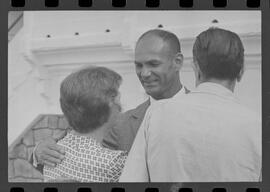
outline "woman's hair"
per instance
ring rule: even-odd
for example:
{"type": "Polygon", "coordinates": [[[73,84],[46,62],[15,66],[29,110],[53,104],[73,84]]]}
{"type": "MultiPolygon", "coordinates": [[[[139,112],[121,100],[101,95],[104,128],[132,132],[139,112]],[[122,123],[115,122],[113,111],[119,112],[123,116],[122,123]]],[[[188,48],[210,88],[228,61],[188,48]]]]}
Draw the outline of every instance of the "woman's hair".
{"type": "Polygon", "coordinates": [[[118,91],[120,84],[122,80],[121,76],[117,73],[111,70],[104,67],[89,67],[80,70],[69,75],[62,81],[60,89],[60,100],[61,108],[71,127],[76,131],[80,133],[87,133],[101,126],[109,120],[110,114],[110,102],[113,102],[115,97],[118,95],[118,91]]]}

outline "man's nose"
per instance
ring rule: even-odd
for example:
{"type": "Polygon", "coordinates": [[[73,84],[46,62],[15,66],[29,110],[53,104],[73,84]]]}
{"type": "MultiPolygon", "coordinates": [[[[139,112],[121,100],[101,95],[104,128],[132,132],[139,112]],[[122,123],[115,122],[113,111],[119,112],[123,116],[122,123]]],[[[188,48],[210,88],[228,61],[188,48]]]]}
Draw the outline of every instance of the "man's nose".
{"type": "Polygon", "coordinates": [[[151,75],[151,71],[147,68],[143,68],[141,72],[141,76],[144,77],[149,77],[151,75]]]}

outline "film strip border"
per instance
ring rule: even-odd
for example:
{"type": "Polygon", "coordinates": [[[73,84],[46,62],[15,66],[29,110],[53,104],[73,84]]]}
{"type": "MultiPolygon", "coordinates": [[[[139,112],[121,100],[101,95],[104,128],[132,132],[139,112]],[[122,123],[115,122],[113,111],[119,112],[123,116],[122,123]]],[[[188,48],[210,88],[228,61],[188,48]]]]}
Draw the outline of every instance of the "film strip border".
{"type": "MultiPolygon", "coordinates": [[[[197,190],[193,188],[182,188],[172,187],[170,191],[173,192],[197,192],[202,190],[197,190]]],[[[91,189],[93,188],[85,187],[80,187],[76,190],[75,188],[74,192],[95,192],[96,190],[91,189]]],[[[43,192],[60,192],[65,190],[58,190],[58,187],[45,187],[43,190],[43,192]]],[[[122,187],[114,187],[107,191],[110,192],[127,192],[129,191],[122,187]]],[[[226,189],[226,188],[214,188],[208,192],[228,192],[231,191],[226,189]]],[[[144,188],[146,189],[141,191],[143,192],[161,192],[161,190],[159,190],[159,188],[154,187],[156,188],[144,188]]],[[[14,187],[16,188],[11,188],[10,192],[25,192],[24,188],[20,187],[14,187]]],[[[248,188],[244,191],[249,192],[260,192],[260,189],[258,188],[248,188]]],[[[39,190],[42,191],[42,190],[43,189],[39,190]]]]}
{"type": "MultiPolygon", "coordinates": [[[[263,38],[262,46],[265,48],[262,51],[263,57],[267,56],[268,50],[267,45],[270,41],[270,33],[264,35],[265,31],[269,32],[270,14],[269,15],[270,4],[270,0],[165,0],[93,0],[13,0],[9,0],[7,4],[7,10],[42,10],[77,9],[82,10],[87,9],[92,10],[112,9],[116,10],[137,9],[145,9],[149,10],[168,9],[181,10],[206,9],[227,10],[237,9],[246,10],[261,10],[265,13],[262,14],[263,38]]],[[[90,187],[80,187],[86,185],[77,183],[72,184],[68,183],[64,185],[60,184],[34,184],[30,183],[26,184],[14,183],[6,183],[7,176],[2,174],[1,175],[1,180],[0,191],[21,192],[35,191],[54,192],[70,191],[79,192],[97,192],[101,191],[108,192],[127,192],[131,191],[148,192],[161,192],[165,191],[178,192],[252,192],[260,192],[269,191],[269,184],[264,185],[269,178],[269,168],[266,172],[266,165],[270,160],[269,155],[264,155],[263,162],[264,167],[263,172],[263,186],[259,183],[230,183],[182,184],[155,184],[113,184],[113,186],[109,184],[89,184],[90,187]],[[155,186],[153,187],[146,187],[148,186],[155,186]],[[3,181],[3,176],[5,177],[3,181]]],[[[263,65],[262,90],[263,88],[263,114],[263,147],[269,151],[270,144],[269,135],[270,131],[265,129],[270,127],[270,93],[268,76],[270,76],[270,65],[263,65]]],[[[1,82],[6,77],[1,73],[1,82]]],[[[2,154],[7,154],[5,150],[2,154]]]]}
{"type": "MultiPolygon", "coordinates": [[[[209,0],[212,5],[213,8],[229,8],[233,5],[233,1],[225,0],[209,0]]],[[[112,4],[111,5],[112,7],[119,8],[125,8],[130,6],[134,4],[129,0],[110,0],[112,1],[107,1],[112,4]]],[[[77,2],[77,6],[81,8],[94,7],[98,6],[98,4],[97,0],[76,0],[77,2]]],[[[175,0],[180,8],[193,8],[198,2],[198,0],[175,0]]],[[[162,0],[145,0],[144,5],[147,8],[159,8],[163,4],[167,2],[168,1],[162,0]]],[[[261,4],[261,0],[243,0],[244,6],[247,8],[260,8],[261,4]]],[[[31,3],[30,0],[11,0],[10,5],[15,8],[18,7],[26,7],[31,3]]],[[[56,7],[60,7],[63,5],[61,5],[63,1],[59,0],[44,0],[44,7],[51,8],[56,7]]]]}

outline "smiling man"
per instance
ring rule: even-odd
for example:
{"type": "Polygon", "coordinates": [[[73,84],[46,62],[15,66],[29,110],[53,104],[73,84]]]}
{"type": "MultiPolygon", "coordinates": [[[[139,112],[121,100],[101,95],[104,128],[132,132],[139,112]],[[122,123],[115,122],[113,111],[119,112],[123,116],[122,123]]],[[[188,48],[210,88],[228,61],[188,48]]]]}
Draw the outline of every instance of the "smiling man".
{"type": "Polygon", "coordinates": [[[147,94],[157,100],[171,97],[175,95],[182,87],[179,77],[179,71],[182,65],[183,61],[183,57],[180,51],[180,44],[175,35],[171,33],[159,30],[153,30],[146,33],[139,39],[135,49],[135,61],[136,71],[137,75],[143,86],[147,94]]]}

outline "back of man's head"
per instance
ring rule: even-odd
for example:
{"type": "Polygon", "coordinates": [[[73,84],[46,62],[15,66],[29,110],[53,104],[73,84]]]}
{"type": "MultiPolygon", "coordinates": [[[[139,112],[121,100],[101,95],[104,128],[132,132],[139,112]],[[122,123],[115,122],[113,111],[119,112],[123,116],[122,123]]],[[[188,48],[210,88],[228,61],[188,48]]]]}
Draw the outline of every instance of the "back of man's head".
{"type": "Polygon", "coordinates": [[[243,69],[244,61],[244,48],[242,43],[239,37],[236,33],[222,29],[218,28],[211,28],[199,34],[197,37],[193,47],[193,56],[194,60],[196,60],[202,74],[206,79],[232,80],[236,80],[243,69]]]}
{"type": "Polygon", "coordinates": [[[157,37],[163,40],[164,44],[165,42],[171,50],[176,53],[181,52],[181,49],[180,42],[177,36],[173,33],[165,30],[157,29],[153,29],[146,32],[141,35],[137,42],[137,44],[139,43],[145,39],[151,37],[157,37]]]}

